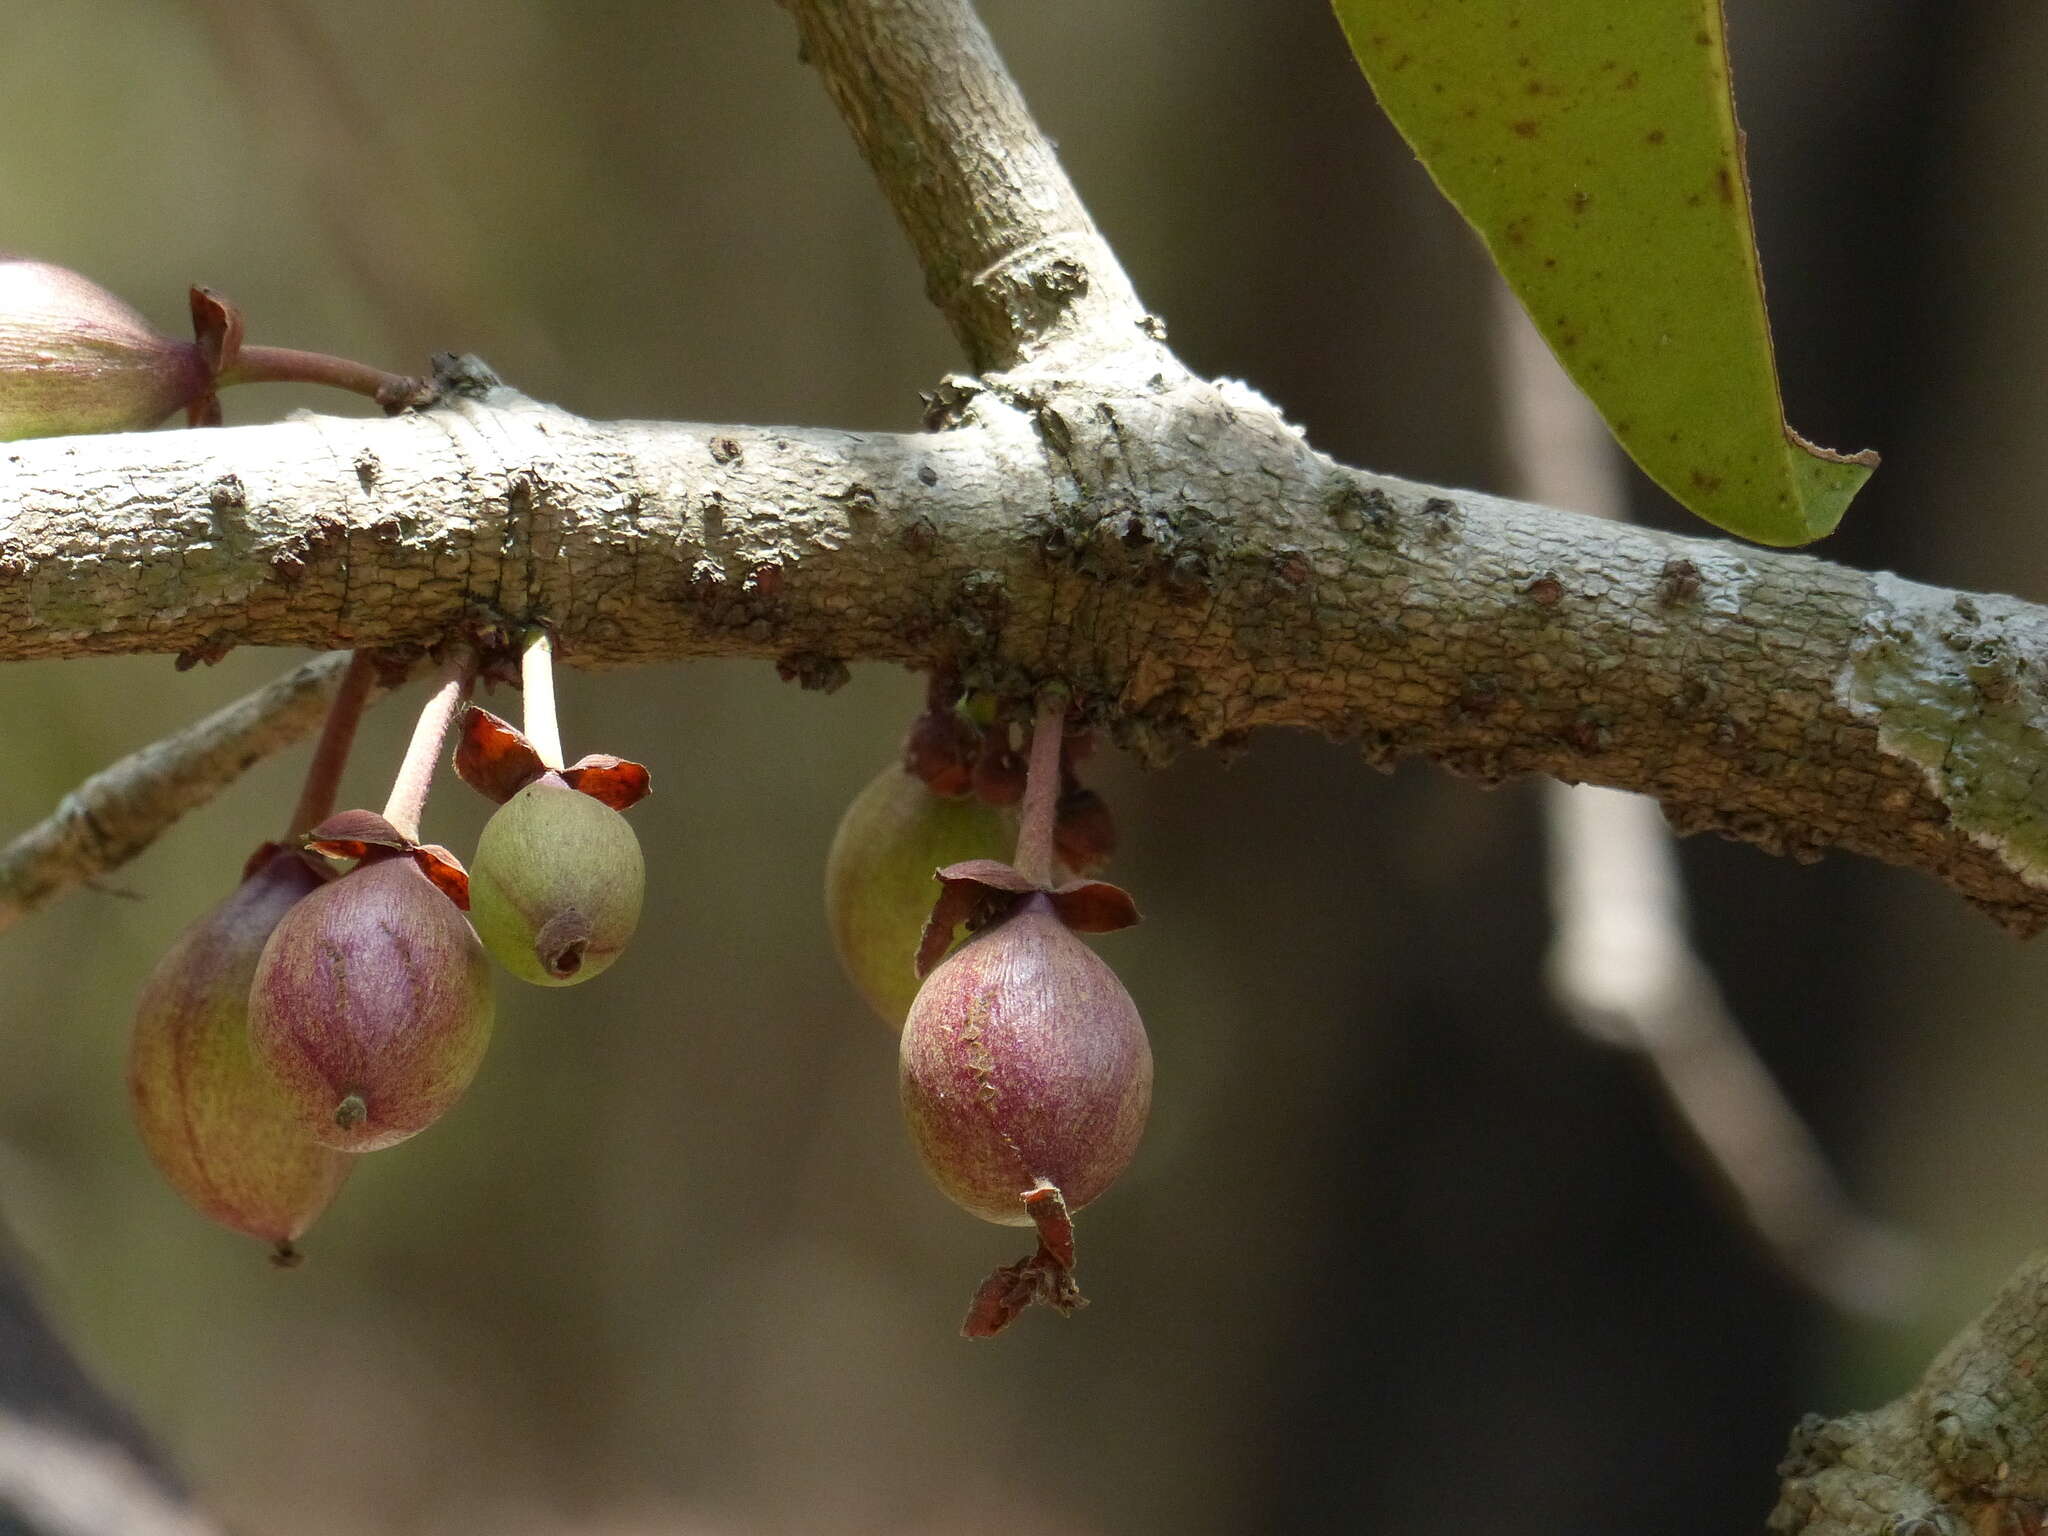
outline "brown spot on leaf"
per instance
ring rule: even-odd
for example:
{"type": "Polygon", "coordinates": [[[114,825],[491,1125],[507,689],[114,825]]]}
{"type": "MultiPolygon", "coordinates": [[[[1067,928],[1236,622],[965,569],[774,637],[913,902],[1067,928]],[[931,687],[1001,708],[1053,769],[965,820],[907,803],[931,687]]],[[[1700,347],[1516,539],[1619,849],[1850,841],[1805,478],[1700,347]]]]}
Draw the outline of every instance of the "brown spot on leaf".
{"type": "Polygon", "coordinates": [[[1735,200],[1734,177],[1730,168],[1724,165],[1715,169],[1715,185],[1716,195],[1723,204],[1733,204],[1735,200]]]}
{"type": "Polygon", "coordinates": [[[1652,129],[1646,135],[1645,141],[1649,144],[1655,146],[1664,144],[1666,137],[1665,132],[1661,129],[1652,129]]]}
{"type": "Polygon", "coordinates": [[[1511,128],[1516,135],[1525,138],[1533,138],[1537,136],[1540,130],[1540,124],[1534,120],[1520,120],[1511,124],[1511,128]]]}
{"type": "Polygon", "coordinates": [[[1709,494],[1719,489],[1724,484],[1723,477],[1698,469],[1692,469],[1687,476],[1690,483],[1697,491],[1709,494]]]}

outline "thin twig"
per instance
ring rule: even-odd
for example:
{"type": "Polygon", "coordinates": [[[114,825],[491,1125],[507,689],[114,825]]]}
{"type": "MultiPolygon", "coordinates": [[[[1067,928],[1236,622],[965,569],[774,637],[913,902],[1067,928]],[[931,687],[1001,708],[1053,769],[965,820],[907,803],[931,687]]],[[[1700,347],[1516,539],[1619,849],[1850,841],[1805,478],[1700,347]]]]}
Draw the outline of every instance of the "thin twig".
{"type": "Polygon", "coordinates": [[[302,788],[287,828],[287,837],[297,837],[327,818],[332,812],[362,714],[374,684],[376,664],[371,652],[355,651],[351,657],[326,714],[302,788]]]}
{"type": "Polygon", "coordinates": [[[254,763],[302,738],[318,725],[349,664],[348,652],[317,658],[179,732],[126,757],[82,783],[45,819],[0,850],[0,931],[71,888],[121,866],[141,852],[184,814],[205,804],[254,763]]]}
{"type": "MultiPolygon", "coordinates": [[[[1551,853],[1551,908],[1555,928],[1548,969],[1551,990],[1570,1021],[1595,1040],[1636,1053],[1717,1174],[1733,1212],[1787,1273],[1831,1304],[1854,1315],[1897,1316],[1911,1299],[1920,1266],[1910,1243],[1855,1210],[1830,1169],[1821,1147],[1726,1010],[1719,986],[1687,938],[1684,898],[1668,828],[1655,801],[1614,790],[1549,782],[1543,800],[1551,853]]],[[[1557,365],[1526,318],[1501,287],[1497,328],[1505,432],[1522,493],[1611,519],[1626,520],[1626,498],[1615,449],[1599,419],[1557,365]]]]}

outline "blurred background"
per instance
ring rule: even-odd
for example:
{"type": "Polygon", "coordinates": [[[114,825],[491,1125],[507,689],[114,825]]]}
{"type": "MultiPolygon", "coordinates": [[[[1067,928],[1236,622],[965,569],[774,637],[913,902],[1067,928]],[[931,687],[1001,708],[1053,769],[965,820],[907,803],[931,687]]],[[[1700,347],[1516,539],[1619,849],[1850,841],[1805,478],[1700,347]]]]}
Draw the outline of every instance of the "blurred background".
{"type": "MultiPolygon", "coordinates": [[[[1146,1013],[1158,1059],[1157,1109],[1137,1165],[1079,1225],[1089,1311],[970,1346],[954,1332],[974,1283],[1019,1248],[927,1187],[898,1123],[893,1042],[839,976],[820,921],[820,863],[841,807],[893,752],[919,692],[908,673],[867,667],[829,698],[779,684],[767,665],[718,663],[564,679],[566,744],[648,761],[658,794],[633,814],[651,859],[640,943],[599,982],[562,994],[503,986],[495,1052],[457,1114],[362,1168],[289,1275],[187,1211],[151,1172],[127,1120],[121,1072],[130,1000],[154,959],[284,821],[305,749],[264,766],[134,864],[0,937],[0,1201],[39,1293],[84,1357],[241,1532],[317,1535],[737,1533],[1729,1532],[1758,1526],[1790,1424],[1895,1395],[2045,1230],[2048,948],[2021,946],[1921,879],[1840,857],[1808,869],[1719,842],[1685,845],[1699,940],[1746,1026],[1867,1207],[1924,1245],[1926,1289],[1907,1317],[1852,1325],[1805,1298],[1742,1238],[1633,1063],[1574,1034],[1545,1000],[1541,822],[1529,785],[1485,794],[1422,763],[1382,778],[1341,747],[1282,735],[1149,774],[1098,756],[1146,926],[1101,942],[1146,1013]]],[[[433,350],[478,350],[524,390],[585,414],[906,429],[954,353],[898,232],[773,3],[636,0],[10,0],[0,67],[0,244],[84,271],[175,331],[194,280],[238,299],[255,338],[411,367],[433,350]]],[[[2025,0],[1728,0],[1738,80],[1790,419],[1816,442],[1882,449],[1886,462],[1826,555],[2048,601],[2030,443],[2047,347],[2048,11],[2025,0]]],[[[1096,215],[1192,367],[1248,378],[1344,461],[1446,484],[1504,489],[1487,265],[1375,109],[1321,0],[987,0],[986,19],[1096,215]]],[[[198,673],[146,657],[0,668],[0,838],[34,822],[78,779],[297,661],[244,650],[198,673]]],[[[379,803],[418,691],[372,715],[351,771],[351,799],[379,803]]],[[[470,848],[485,804],[451,782],[429,807],[428,834],[470,848]]],[[[252,388],[228,396],[231,423],[344,401],[252,388]]],[[[1676,527],[1676,510],[1639,486],[1637,515],[1676,527]]]]}

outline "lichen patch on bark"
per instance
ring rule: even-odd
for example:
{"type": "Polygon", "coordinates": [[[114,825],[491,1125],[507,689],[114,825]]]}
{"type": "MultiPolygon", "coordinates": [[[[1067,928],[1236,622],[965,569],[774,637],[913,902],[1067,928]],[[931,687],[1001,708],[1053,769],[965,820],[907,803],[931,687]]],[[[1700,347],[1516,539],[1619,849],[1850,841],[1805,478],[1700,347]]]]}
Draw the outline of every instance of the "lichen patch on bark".
{"type": "Polygon", "coordinates": [[[2027,884],[2048,888],[2048,692],[2042,684],[2037,614],[2015,599],[1950,593],[1882,574],[1871,577],[1872,602],[1838,680],[1838,699],[1875,721],[1881,751],[1916,764],[1958,830],[1995,853],[2027,884]]]}

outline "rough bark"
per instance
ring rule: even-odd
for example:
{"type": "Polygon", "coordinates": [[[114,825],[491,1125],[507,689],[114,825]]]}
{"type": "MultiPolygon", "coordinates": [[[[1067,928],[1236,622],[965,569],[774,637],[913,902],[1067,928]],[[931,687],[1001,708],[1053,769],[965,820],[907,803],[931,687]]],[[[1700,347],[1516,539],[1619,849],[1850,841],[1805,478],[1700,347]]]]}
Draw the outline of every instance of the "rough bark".
{"type": "Polygon", "coordinates": [[[15,444],[0,464],[0,659],[155,650],[208,656],[230,645],[424,645],[473,620],[550,618],[572,663],[605,666],[711,655],[773,657],[806,683],[831,685],[849,660],[953,661],[974,681],[1013,692],[1060,677],[1129,744],[1153,758],[1280,725],[1356,740],[1374,762],[1422,752],[1485,782],[1536,772],[1655,794],[1681,831],[1715,830],[1800,858],[1837,846],[1929,871],[2019,933],[2048,921],[2048,790],[2033,768],[2048,750],[2048,612],[2011,599],[1953,593],[1800,556],[1681,538],[1347,470],[1320,456],[1249,390],[1186,380],[1136,394],[1018,387],[953,384],[940,430],[910,435],[587,421],[510,396],[382,423],[312,418],[259,428],[15,444]]]}
{"type": "Polygon", "coordinates": [[[2040,1371],[2048,1344],[2048,1254],[2034,1256],[2009,1280],[1988,1309],[1946,1347],[1911,1391],[1880,1410],[1830,1420],[1811,1415],[1795,1429],[1784,1464],[1782,1494],[1768,1527],[1780,1536],[1959,1536],[1975,1532],[2032,1536],[2048,1528],[2048,1374],[2040,1371]]]}

